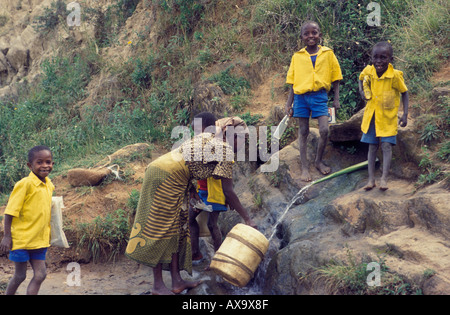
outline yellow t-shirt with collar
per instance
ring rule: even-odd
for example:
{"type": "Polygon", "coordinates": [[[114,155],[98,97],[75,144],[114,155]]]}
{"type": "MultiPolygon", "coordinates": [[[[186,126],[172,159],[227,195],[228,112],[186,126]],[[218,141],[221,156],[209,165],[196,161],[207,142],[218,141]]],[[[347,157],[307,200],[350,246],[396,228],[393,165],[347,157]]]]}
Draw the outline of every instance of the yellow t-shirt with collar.
{"type": "Polygon", "coordinates": [[[4,213],[13,216],[11,227],[12,243],[12,250],[23,249],[36,249],[50,247],[50,225],[51,213],[52,195],[55,188],[50,179],[46,177],[46,183],[42,182],[32,171],[29,176],[22,179],[16,183],[10,197],[4,213]]]}
{"type": "Polygon", "coordinates": [[[375,115],[375,128],[377,137],[387,137],[397,135],[398,127],[398,112],[401,96],[401,94],[408,90],[405,84],[403,76],[403,72],[395,69],[392,64],[389,64],[388,68],[383,75],[379,78],[373,65],[366,66],[366,67],[361,73],[359,78],[362,82],[367,75],[370,82],[370,87],[372,95],[371,99],[367,103],[365,109],[361,126],[362,132],[367,133],[369,128],[372,117],[375,115]]]}
{"type": "Polygon", "coordinates": [[[290,66],[287,74],[286,81],[287,84],[293,84],[293,89],[295,94],[305,94],[303,93],[318,91],[322,89],[329,91],[331,87],[332,82],[343,79],[341,69],[338,61],[332,49],[319,45],[319,49],[314,68],[311,59],[311,55],[304,48],[297,52],[292,56],[290,66]]]}

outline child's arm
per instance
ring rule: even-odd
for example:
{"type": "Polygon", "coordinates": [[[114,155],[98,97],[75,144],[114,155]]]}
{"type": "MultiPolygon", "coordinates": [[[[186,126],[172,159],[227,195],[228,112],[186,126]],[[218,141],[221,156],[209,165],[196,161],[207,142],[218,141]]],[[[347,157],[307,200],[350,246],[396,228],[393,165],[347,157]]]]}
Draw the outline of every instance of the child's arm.
{"type": "Polygon", "coordinates": [[[287,102],[285,106],[285,111],[288,116],[289,114],[289,117],[292,117],[293,113],[292,105],[293,103],[294,97],[294,93],[293,86],[291,86],[287,102]]]}
{"type": "Polygon", "coordinates": [[[339,91],[340,86],[340,82],[339,80],[337,81],[332,82],[334,93],[334,97],[333,106],[336,110],[340,109],[339,91]]]}
{"type": "Polygon", "coordinates": [[[4,235],[2,240],[0,243],[0,252],[7,252],[11,250],[12,246],[11,227],[12,220],[13,216],[6,214],[5,213],[4,220],[4,235]]]}
{"type": "Polygon", "coordinates": [[[407,125],[408,108],[409,104],[409,95],[407,91],[403,93],[401,93],[401,97],[403,105],[403,114],[401,118],[399,119],[399,123],[401,127],[406,127],[407,125]]]}
{"type": "Polygon", "coordinates": [[[223,192],[228,202],[241,216],[244,220],[246,224],[255,228],[256,228],[256,226],[252,219],[250,218],[248,213],[247,211],[242,205],[240,201],[233,188],[233,181],[232,179],[228,179],[222,178],[222,186],[223,192]]]}
{"type": "Polygon", "coordinates": [[[362,80],[358,80],[358,83],[359,93],[362,99],[362,100],[366,101],[366,99],[363,88],[363,82],[362,80]]]}

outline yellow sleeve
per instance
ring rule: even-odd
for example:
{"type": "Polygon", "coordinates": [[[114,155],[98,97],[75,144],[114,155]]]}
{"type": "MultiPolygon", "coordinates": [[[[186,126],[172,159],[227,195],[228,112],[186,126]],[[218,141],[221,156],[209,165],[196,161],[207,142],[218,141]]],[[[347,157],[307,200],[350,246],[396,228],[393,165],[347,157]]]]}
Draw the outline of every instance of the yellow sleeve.
{"type": "Polygon", "coordinates": [[[403,72],[398,70],[395,70],[394,74],[394,78],[393,82],[392,87],[401,93],[408,91],[408,89],[404,81],[403,72]]]}
{"type": "Polygon", "coordinates": [[[6,208],[4,214],[6,214],[10,215],[14,217],[19,217],[21,211],[23,207],[24,202],[27,191],[27,186],[24,181],[20,181],[15,184],[15,185],[13,190],[9,198],[9,200],[6,208]]]}
{"type": "Polygon", "coordinates": [[[367,66],[366,66],[360,74],[359,79],[361,81],[363,81],[365,76],[368,75],[369,75],[369,70],[371,66],[369,65],[367,66]]]}
{"type": "Polygon", "coordinates": [[[291,59],[291,61],[289,69],[287,73],[286,82],[286,84],[294,84],[294,55],[291,59]]]}
{"type": "Polygon", "coordinates": [[[334,53],[332,53],[331,62],[332,66],[331,67],[332,71],[331,76],[331,82],[333,82],[338,81],[343,79],[342,72],[337,58],[334,53]]]}

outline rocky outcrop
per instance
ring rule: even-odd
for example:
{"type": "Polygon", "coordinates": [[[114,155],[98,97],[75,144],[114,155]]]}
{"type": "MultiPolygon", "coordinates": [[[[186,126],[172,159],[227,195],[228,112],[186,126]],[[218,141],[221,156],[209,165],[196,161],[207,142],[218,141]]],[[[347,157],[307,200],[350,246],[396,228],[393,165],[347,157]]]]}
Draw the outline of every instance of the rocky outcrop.
{"type": "Polygon", "coordinates": [[[44,7],[49,7],[52,1],[47,0],[35,1],[18,1],[3,2],[0,11],[0,15],[5,16],[7,21],[0,29],[0,68],[0,97],[16,92],[15,83],[20,81],[24,78],[36,75],[39,69],[37,64],[48,47],[48,42],[33,28],[33,24],[35,17],[41,15],[44,7]]]}
{"type": "MultiPolygon", "coordinates": [[[[318,269],[333,262],[345,265],[353,263],[348,261],[349,252],[355,262],[384,262],[390,271],[381,277],[381,284],[394,274],[408,285],[411,293],[436,294],[450,294],[450,288],[450,207],[447,188],[438,184],[417,190],[413,181],[392,174],[388,191],[376,189],[368,192],[362,189],[367,180],[367,169],[340,176],[307,188],[301,197],[297,197],[292,207],[287,210],[287,206],[300,189],[308,184],[299,180],[300,173],[298,143],[294,141],[279,152],[280,166],[275,173],[262,173],[238,164],[235,171],[235,188],[244,206],[250,210],[259,230],[269,237],[275,229],[275,236],[256,279],[261,294],[326,294],[343,292],[338,290],[332,290],[315,277],[318,269]],[[285,217],[278,222],[285,211],[285,217]]],[[[330,165],[333,172],[365,160],[365,152],[350,153],[337,144],[328,146],[326,160],[330,165]]],[[[227,212],[220,220],[224,236],[241,219],[235,212],[227,212]]],[[[310,162],[314,160],[318,131],[311,127],[308,156],[310,162]]],[[[323,176],[311,165],[310,170],[314,180],[323,176]]],[[[393,168],[400,167],[404,160],[393,160],[393,168]]],[[[413,145],[405,138],[405,146],[413,145]]],[[[377,169],[377,179],[381,175],[377,169]]]]}
{"type": "MultiPolygon", "coordinates": [[[[443,187],[436,185],[417,191],[412,183],[401,179],[392,178],[389,189],[383,192],[377,189],[367,192],[361,188],[365,183],[367,174],[364,170],[351,174],[342,176],[309,188],[298,205],[291,208],[277,230],[280,250],[271,257],[265,276],[264,294],[304,294],[333,293],[325,290],[326,286],[322,285],[315,281],[303,281],[312,278],[317,268],[324,266],[331,261],[348,263],[347,258],[349,250],[353,257],[364,258],[370,261],[378,261],[382,257],[389,269],[416,287],[418,291],[427,294],[450,294],[450,247],[448,246],[450,237],[450,206],[448,202],[448,191],[443,187]]],[[[293,165],[296,160],[283,160],[288,165],[293,165]]],[[[293,149],[288,147],[281,151],[288,151],[293,149]]]]}

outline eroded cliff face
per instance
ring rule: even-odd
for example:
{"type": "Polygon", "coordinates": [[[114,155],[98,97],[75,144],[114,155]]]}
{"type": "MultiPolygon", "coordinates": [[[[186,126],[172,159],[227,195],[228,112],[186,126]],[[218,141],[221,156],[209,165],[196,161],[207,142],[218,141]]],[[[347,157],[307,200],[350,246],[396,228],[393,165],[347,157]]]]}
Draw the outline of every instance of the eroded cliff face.
{"type": "MultiPolygon", "coordinates": [[[[75,8],[67,7],[68,1],[61,1],[60,7],[55,7],[56,0],[0,0],[0,97],[17,94],[18,83],[26,80],[31,83],[41,71],[41,61],[53,56],[59,49],[70,49],[74,43],[80,47],[94,37],[96,30],[94,24],[95,20],[89,14],[89,10],[95,9],[104,10],[116,2],[111,0],[87,0],[73,1],[79,5],[76,14],[80,25],[75,25],[75,8]],[[41,26],[49,24],[56,25],[49,31],[41,26]],[[43,22],[37,21],[44,16],[43,22]]],[[[154,13],[148,1],[141,1],[135,14],[127,20],[125,27],[121,30],[118,41],[124,41],[122,45],[106,51],[107,58],[122,56],[124,59],[128,56],[127,52],[130,48],[127,42],[134,39],[139,31],[149,25],[154,25],[154,13]]]]}

